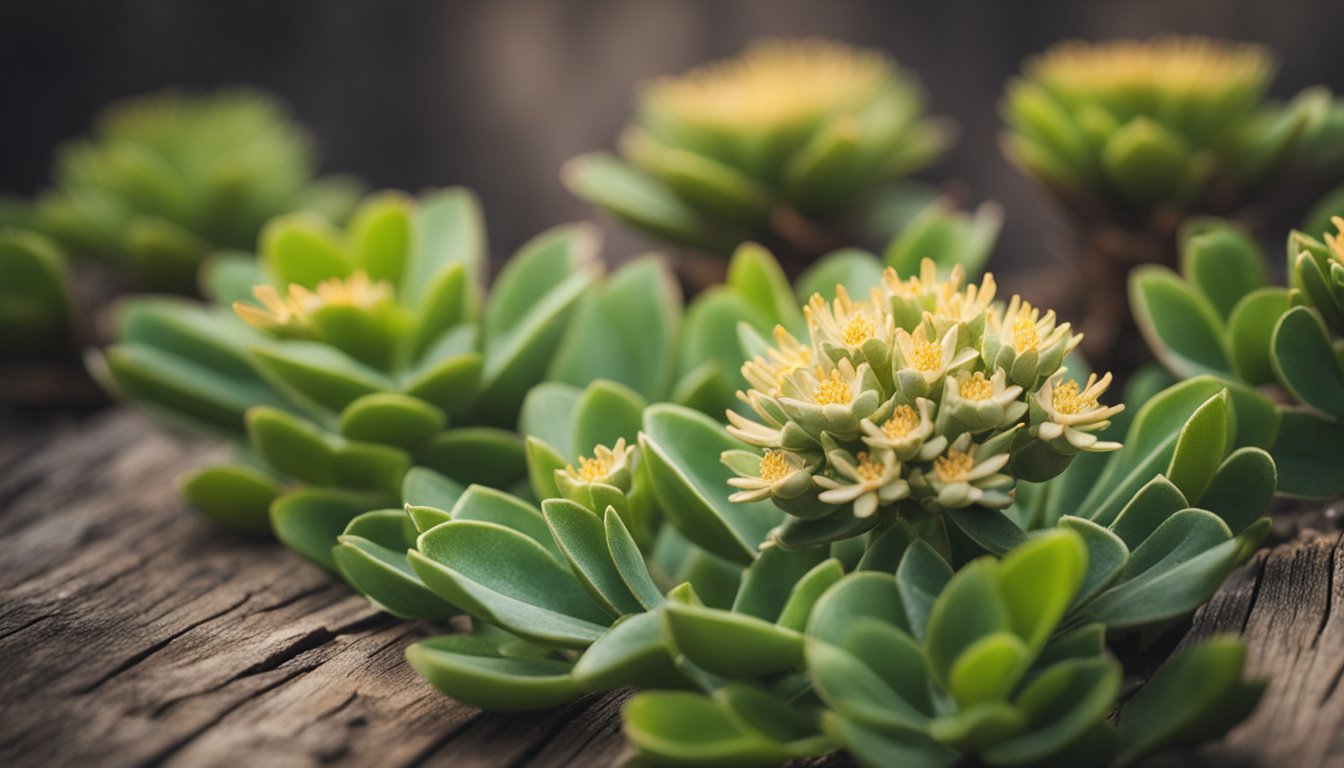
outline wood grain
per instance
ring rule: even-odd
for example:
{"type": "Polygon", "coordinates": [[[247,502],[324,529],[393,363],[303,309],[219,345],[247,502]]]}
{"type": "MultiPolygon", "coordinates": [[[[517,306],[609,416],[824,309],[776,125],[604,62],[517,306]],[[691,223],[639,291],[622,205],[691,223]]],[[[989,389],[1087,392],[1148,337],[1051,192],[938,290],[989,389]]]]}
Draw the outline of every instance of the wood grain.
{"type": "MultiPolygon", "coordinates": [[[[490,716],[433,692],[403,661],[404,648],[435,629],[382,615],[329,576],[275,545],[220,532],[185,509],[170,478],[223,454],[220,448],[171,436],[130,411],[111,410],[84,420],[5,429],[0,436],[0,765],[9,766],[316,766],[320,765],[595,766],[615,763],[623,753],[618,710],[629,693],[589,697],[556,710],[519,716],[490,716]]],[[[1211,765],[1344,765],[1344,547],[1339,534],[1306,534],[1289,544],[1261,552],[1195,617],[1191,638],[1228,630],[1248,637],[1252,672],[1271,676],[1270,688],[1255,715],[1223,741],[1181,758],[1211,765]]]]}

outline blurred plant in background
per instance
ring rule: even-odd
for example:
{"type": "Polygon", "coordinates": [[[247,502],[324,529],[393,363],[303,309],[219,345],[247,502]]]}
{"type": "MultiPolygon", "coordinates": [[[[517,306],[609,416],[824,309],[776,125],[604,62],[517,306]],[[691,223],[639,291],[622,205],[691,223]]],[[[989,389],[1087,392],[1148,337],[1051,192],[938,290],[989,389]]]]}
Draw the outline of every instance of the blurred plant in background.
{"type": "Polygon", "coordinates": [[[882,53],[818,39],[757,41],[736,57],[703,65],[682,75],[655,80],[640,91],[638,116],[621,137],[621,160],[601,152],[574,158],[561,175],[574,193],[656,238],[725,256],[742,241],[757,241],[775,250],[790,275],[825,252],[852,242],[864,208],[885,185],[934,161],[950,141],[949,125],[924,115],[924,98],[916,81],[882,53]]]}
{"type": "Polygon", "coordinates": [[[172,91],[127,99],[106,109],[91,136],[68,143],[60,150],[53,168],[54,186],[34,201],[11,198],[0,201],[0,338],[0,359],[7,367],[0,389],[0,402],[25,404],[97,402],[98,395],[77,366],[79,349],[103,342],[106,332],[98,311],[121,290],[150,290],[193,295],[198,292],[198,266],[210,253],[254,248],[262,225],[274,215],[308,209],[340,220],[357,198],[358,184],[351,179],[313,178],[316,161],[314,144],[306,128],[294,121],[281,101],[246,89],[196,95],[172,91]]]}
{"type": "Polygon", "coordinates": [[[312,210],[334,218],[343,217],[358,196],[358,185],[349,179],[315,178],[316,151],[308,129],[292,119],[286,106],[271,96],[248,90],[226,90],[199,95],[172,91],[137,97],[113,104],[100,116],[90,136],[68,143],[59,150],[53,170],[54,188],[39,197],[30,222],[58,242],[75,257],[99,261],[128,276],[138,287],[177,293],[196,293],[196,265],[211,252],[228,249],[252,250],[262,225],[270,218],[289,211],[312,210]]]}
{"type": "Polygon", "coordinates": [[[1176,230],[1186,218],[1197,213],[1234,216],[1255,222],[1304,202],[1344,178],[1344,103],[1322,88],[1309,88],[1284,105],[1264,100],[1275,69],[1268,51],[1259,46],[1188,37],[1159,37],[1144,41],[1064,42],[1025,62],[1022,75],[1010,83],[1002,106],[1007,129],[1002,142],[1008,159],[1050,191],[1052,199],[1073,219],[1081,244],[1081,267],[1087,282],[1084,328],[1094,360],[1114,348],[1128,326],[1123,298],[1124,273],[1135,263],[1176,264],[1176,230]]]}

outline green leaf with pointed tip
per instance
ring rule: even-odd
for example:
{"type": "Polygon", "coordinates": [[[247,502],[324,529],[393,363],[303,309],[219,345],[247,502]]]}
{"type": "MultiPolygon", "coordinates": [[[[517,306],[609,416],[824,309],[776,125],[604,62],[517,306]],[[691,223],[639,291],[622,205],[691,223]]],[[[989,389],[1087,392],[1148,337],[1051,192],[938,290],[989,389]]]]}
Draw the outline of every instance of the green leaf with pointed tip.
{"type": "Polygon", "coordinates": [[[729,263],[725,285],[756,307],[770,322],[781,325],[795,334],[802,334],[805,330],[804,319],[797,299],[781,267],[769,250],[754,243],[744,243],[738,247],[729,263]]]}
{"type": "Polygon", "coordinates": [[[211,520],[225,527],[257,535],[271,534],[269,511],[270,504],[282,493],[283,487],[274,477],[247,466],[225,464],[192,471],[181,480],[182,496],[211,520]]]}
{"type": "Polygon", "coordinates": [[[1000,555],[1007,553],[1026,541],[1026,533],[1002,512],[977,506],[965,509],[949,510],[946,514],[957,527],[987,552],[1000,555]]]}
{"type": "Polygon", "coordinates": [[[1155,355],[1178,377],[1187,378],[1201,374],[1230,375],[1232,367],[1228,359],[1222,319],[1212,304],[1178,276],[1165,267],[1144,266],[1133,270],[1129,280],[1129,293],[1135,320],[1155,355]]]}
{"type": "Polygon", "coordinates": [[[881,262],[871,253],[857,249],[844,249],[830,253],[817,261],[800,275],[795,282],[795,292],[800,303],[806,303],[815,293],[830,301],[836,296],[836,284],[844,285],[850,295],[856,297],[866,297],[872,288],[880,285],[883,269],[881,262]]]}
{"type": "Polygon", "coordinates": [[[538,543],[517,531],[492,523],[454,519],[420,535],[417,550],[408,556],[416,573],[436,593],[480,619],[540,645],[561,648],[585,648],[603,634],[610,623],[610,616],[594,601],[570,570],[538,543]]]}
{"type": "Polygon", "coordinates": [[[470,411],[473,399],[477,393],[483,369],[484,359],[479,353],[472,352],[445,357],[420,369],[404,379],[404,390],[406,394],[457,414],[470,411]]]}
{"type": "Polygon", "coordinates": [[[1236,375],[1254,385],[1264,385],[1275,380],[1271,359],[1271,343],[1273,331],[1281,317],[1291,306],[1288,290],[1277,287],[1257,289],[1245,295],[1232,309],[1227,322],[1230,360],[1236,375]]]}
{"type": "Polygon", "coordinates": [[[238,301],[247,301],[253,298],[252,290],[256,286],[267,282],[264,270],[254,254],[241,251],[220,251],[210,255],[203,260],[198,275],[201,295],[215,304],[227,307],[238,301]]]}
{"type": "Polygon", "coordinates": [[[803,635],[751,616],[712,608],[668,602],[662,608],[665,629],[671,643],[693,663],[712,674],[734,679],[747,679],[795,668],[802,663],[803,635]]]}
{"type": "Polygon", "coordinates": [[[596,601],[615,616],[642,612],[643,608],[627,588],[608,550],[603,522],[591,511],[567,499],[549,499],[542,502],[542,513],[546,523],[574,573],[596,601]]]}
{"type": "Polygon", "coordinates": [[[642,412],[648,403],[638,393],[616,382],[598,380],[593,382],[583,391],[574,407],[572,441],[569,445],[560,447],[572,451],[572,457],[592,456],[597,445],[612,447],[621,437],[632,445],[637,438],[641,423],[642,412]]]}
{"type": "MultiPolygon", "coordinates": [[[[1025,642],[1030,654],[1034,656],[1052,633],[1084,581],[1087,571],[1089,551],[1085,540],[1077,533],[1066,528],[1044,533],[1011,551],[998,565],[997,577],[1002,603],[1009,621],[1009,628],[1025,642]]],[[[984,626],[991,626],[987,618],[984,626]]]]}
{"type": "Polygon", "coordinates": [[[655,584],[638,546],[618,514],[609,506],[605,511],[603,519],[608,550],[617,569],[628,590],[645,609],[652,611],[664,603],[665,599],[655,584]]]}
{"type": "Polygon", "coordinates": [[[1086,574],[1069,603],[1069,611],[1085,604],[1117,579],[1123,571],[1129,559],[1129,551],[1125,544],[1115,533],[1086,519],[1066,515],[1061,518],[1057,525],[1063,530],[1068,530],[1078,534],[1087,548],[1086,563],[1086,574]]]}
{"type": "Polygon", "coordinates": [[[771,622],[778,620],[792,590],[807,573],[826,559],[827,553],[822,549],[791,551],[773,547],[762,552],[753,563],[743,571],[742,582],[733,604],[732,612],[771,622]]]}
{"type": "Polygon", "coordinates": [[[718,423],[694,411],[668,404],[659,404],[645,410],[640,440],[641,454],[663,512],[680,532],[705,549],[726,559],[740,563],[750,563],[769,530],[777,524],[783,514],[769,502],[733,503],[727,500],[733,489],[726,483],[733,473],[718,460],[721,453],[739,446],[718,423]]]}
{"type": "Polygon", "coordinates": [[[560,342],[548,372],[548,379],[583,386],[596,379],[607,379],[629,387],[651,401],[663,399],[671,389],[676,361],[676,339],[680,329],[682,301],[679,288],[660,259],[650,256],[631,262],[612,275],[607,282],[584,299],[560,342]]]}
{"type": "Polygon", "coordinates": [[[1175,450],[1165,474],[1186,498],[1197,504],[1231,446],[1233,429],[1230,423],[1230,397],[1227,392],[1222,392],[1202,404],[1183,425],[1176,442],[1175,450]]]}
{"type": "Polygon", "coordinates": [[[891,624],[908,631],[908,624],[896,583],[891,574],[867,571],[847,575],[827,590],[817,601],[807,625],[807,635],[834,645],[841,645],[850,626],[861,616],[891,624]]]}
{"type": "Polygon", "coordinates": [[[464,485],[426,467],[413,467],[406,473],[401,486],[401,501],[409,505],[431,507],[446,511],[451,510],[465,490],[464,485]]]}
{"type": "Polygon", "coordinates": [[[561,495],[555,480],[555,472],[563,469],[570,463],[545,442],[534,437],[528,436],[525,443],[526,462],[530,487],[535,497],[543,499],[559,497],[561,495]]]}
{"type": "Polygon", "coordinates": [[[594,204],[637,228],[676,242],[713,251],[727,251],[743,238],[727,233],[680,199],[660,182],[606,153],[591,153],[570,159],[561,169],[561,178],[566,187],[575,195],[594,204]]]}
{"type": "Polygon", "coordinates": [[[410,254],[399,294],[403,303],[412,306],[419,305],[429,312],[428,302],[436,296],[430,289],[438,284],[439,277],[458,263],[462,265],[465,277],[467,306],[462,312],[463,317],[475,317],[486,259],[485,228],[478,201],[471,191],[458,187],[435,192],[421,198],[418,209],[413,217],[410,254]]]}
{"type": "Polygon", "coordinates": [[[996,566],[991,560],[982,559],[970,563],[954,575],[930,611],[924,644],[931,668],[936,678],[944,685],[948,683],[952,669],[957,659],[964,651],[981,638],[993,633],[1012,629],[1014,620],[998,584],[996,566]]]}
{"type": "Polygon", "coordinates": [[[338,484],[344,487],[386,492],[388,497],[395,498],[399,492],[403,478],[411,465],[411,458],[405,451],[390,446],[346,441],[336,446],[332,458],[338,484]]]}
{"type": "Polygon", "coordinates": [[[1281,410],[1281,425],[1278,438],[1271,451],[1278,473],[1280,493],[1291,497],[1312,498],[1328,498],[1344,494],[1344,472],[1340,469],[1339,457],[1344,454],[1344,426],[1303,409],[1288,409],[1281,410]]]}
{"type": "Polygon", "coordinates": [[[283,411],[265,406],[257,406],[247,411],[247,428],[252,444],[271,467],[284,474],[313,485],[336,485],[339,481],[335,463],[335,441],[317,426],[283,411]]]}
{"type": "Polygon", "coordinates": [[[905,696],[920,696],[928,682],[917,647],[893,627],[874,621],[864,621],[855,626],[854,651],[810,638],[806,644],[806,664],[811,681],[817,693],[828,706],[846,719],[892,734],[911,735],[921,734],[929,716],[905,696]],[[873,655],[877,639],[887,641],[886,653],[879,658],[873,655]]]}
{"type": "MultiPolygon", "coordinates": [[[[1121,582],[1102,593],[1081,611],[1080,619],[1104,623],[1111,630],[1134,628],[1169,620],[1190,613],[1211,596],[1226,576],[1238,563],[1242,548],[1249,545],[1238,539],[1231,539],[1212,547],[1195,543],[1194,550],[1197,554],[1171,557],[1159,567],[1153,567],[1135,578],[1124,577],[1121,582]]],[[[1131,559],[1131,568],[1139,554],[1137,549],[1131,559]]],[[[1161,532],[1160,528],[1149,541],[1156,539],[1161,532]]],[[[1214,515],[1203,513],[1216,520],[1214,515]]]]}
{"type": "Polygon", "coordinates": [[[1119,761],[1128,764],[1163,750],[1194,746],[1205,740],[1219,736],[1239,722],[1253,710],[1265,688],[1264,682],[1243,682],[1241,676],[1247,650],[1243,640],[1227,637],[1217,637],[1186,649],[1169,659],[1125,705],[1120,714],[1118,724],[1121,748],[1119,761]]]}
{"type": "Polygon", "coordinates": [[[1263,257],[1257,244],[1246,234],[1233,226],[1213,226],[1186,239],[1181,250],[1181,273],[1196,286],[1223,318],[1227,318],[1236,304],[1250,292],[1266,287],[1267,279],[1263,257]]]}
{"type": "Polygon", "coordinates": [[[420,361],[435,360],[442,356],[435,353],[445,337],[461,328],[470,328],[474,333],[475,327],[473,314],[478,298],[472,294],[478,287],[470,284],[466,266],[461,263],[454,263],[437,274],[426,291],[415,314],[413,340],[410,350],[412,358],[420,361]]]}
{"type": "Polygon", "coordinates": [[[478,417],[492,423],[511,427],[516,424],[519,409],[528,389],[543,380],[565,330],[579,302],[600,277],[601,267],[596,257],[597,237],[590,229],[562,230],[541,235],[522,249],[500,274],[485,317],[485,362],[480,395],[477,402],[478,417]]]}
{"type": "MultiPolygon", "coordinates": [[[[537,385],[530,390],[521,407],[518,426],[521,433],[544,442],[554,452],[565,452],[571,450],[575,443],[573,435],[574,414],[582,392],[578,387],[563,383],[549,381],[537,385]]],[[[568,461],[574,457],[561,456],[568,461]]]]}
{"type": "Polygon", "coordinates": [[[451,518],[455,520],[488,522],[503,526],[528,537],[551,553],[557,561],[564,562],[566,558],[563,550],[556,541],[542,513],[534,506],[506,492],[479,485],[470,485],[450,509],[451,518]]]}
{"type": "Polygon", "coordinates": [[[355,262],[375,281],[387,281],[396,286],[405,275],[412,235],[413,201],[402,193],[385,192],[365,198],[351,216],[348,237],[355,262]]]}
{"type": "Polygon", "coordinates": [[[828,741],[821,745],[812,740],[794,744],[780,743],[743,724],[740,719],[732,717],[723,705],[701,694],[686,692],[652,692],[638,694],[627,703],[623,712],[623,732],[639,755],[660,763],[683,765],[732,765],[746,768],[774,766],[795,757],[823,753],[832,748],[828,741]]]}
{"type": "Polygon", "coordinates": [[[281,407],[283,402],[270,387],[255,381],[242,381],[219,373],[194,362],[155,348],[138,344],[118,344],[107,348],[103,358],[107,373],[119,395],[203,428],[237,437],[245,435],[245,412],[259,402],[281,407]]]}
{"type": "Polygon", "coordinates": [[[845,571],[839,560],[832,558],[820,563],[803,576],[793,585],[776,622],[781,627],[800,632],[805,631],[811,613],[823,593],[843,577],[845,571]]]}
{"type": "Polygon", "coordinates": [[[382,609],[400,618],[441,620],[460,613],[458,609],[430,591],[414,572],[407,559],[407,550],[413,548],[417,532],[404,510],[381,510],[363,514],[353,519],[339,538],[332,555],[338,570],[348,583],[382,609]]]}
{"type": "MultiPolygon", "coordinates": [[[[738,342],[737,327],[743,322],[762,334],[768,333],[773,325],[768,318],[743,297],[723,286],[714,286],[704,291],[692,301],[688,308],[681,343],[679,370],[689,375],[708,362],[716,363],[719,374],[726,377],[726,386],[716,399],[722,402],[723,397],[731,398],[733,391],[745,387],[745,380],[739,373],[745,358],[738,342]]],[[[687,397],[682,390],[687,384],[683,381],[678,384],[676,394],[680,397],[687,397]]]]}
{"type": "Polygon", "coordinates": [[[697,210],[719,219],[755,229],[767,227],[774,196],[770,189],[748,174],[704,154],[664,145],[646,131],[634,129],[622,135],[622,153],[639,169],[652,175],[666,186],[680,199],[697,210]]]}
{"type": "Polygon", "coordinates": [[[930,613],[937,598],[942,592],[953,574],[952,568],[943,557],[926,542],[921,539],[913,542],[906,551],[896,572],[896,583],[912,634],[917,640],[924,641],[930,613]]]}
{"type": "Polygon", "coordinates": [[[1204,494],[1199,498],[1199,507],[1213,512],[1223,519],[1233,533],[1239,533],[1267,512],[1277,486],[1277,472],[1273,459],[1265,451],[1255,448],[1243,448],[1232,453],[1217,470],[1204,494]]]}
{"type": "Polygon", "coordinates": [[[437,435],[416,454],[418,462],[455,480],[466,483],[473,482],[494,487],[509,487],[526,475],[526,462],[522,440],[513,432],[486,427],[472,427],[448,430],[437,435]]]}
{"type": "Polygon", "coordinates": [[[340,245],[341,234],[324,218],[311,213],[295,213],[273,219],[267,224],[260,236],[260,256],[279,285],[296,283],[312,289],[325,279],[348,277],[356,266],[347,256],[340,245]]]}
{"type": "Polygon", "coordinates": [[[1138,546],[1167,519],[1177,512],[1190,506],[1189,502],[1175,485],[1162,475],[1158,475],[1142,487],[1122,510],[1110,526],[1110,530],[1117,535],[1130,550],[1138,546]]]}
{"type": "Polygon", "coordinates": [[[947,690],[960,707],[968,707],[983,703],[1005,700],[1029,664],[1031,652],[1019,637],[1009,632],[996,632],[978,639],[959,654],[949,673],[947,690]]]}
{"type": "Polygon", "coordinates": [[[584,691],[584,687],[570,677],[572,662],[548,658],[502,656],[495,647],[477,637],[466,635],[449,635],[430,638],[410,646],[406,652],[406,659],[414,669],[440,691],[466,704],[498,712],[520,712],[549,708],[578,698],[584,691]]]}
{"type": "Polygon", "coordinates": [[[588,690],[610,690],[626,686],[654,688],[673,688],[685,686],[687,682],[674,665],[665,640],[659,615],[649,612],[629,616],[620,620],[582,654],[574,666],[573,677],[588,690]]]}
{"type": "Polygon", "coordinates": [[[1344,370],[1331,344],[1329,333],[1319,315],[1305,307],[1293,307],[1281,317],[1272,335],[1271,361],[1278,379],[1297,400],[1339,420],[1344,419],[1344,370]]]}
{"type": "Polygon", "coordinates": [[[435,507],[406,504],[405,510],[417,531],[422,533],[436,526],[451,520],[451,513],[435,507]]]}
{"type": "Polygon", "coordinates": [[[340,434],[348,439],[412,449],[446,427],[447,421],[442,411],[420,399],[396,393],[378,393],[363,397],[351,403],[341,414],[339,425],[340,434]]]}
{"type": "Polygon", "coordinates": [[[930,721],[928,731],[936,741],[964,752],[974,753],[979,752],[994,744],[1007,740],[1020,733],[1028,726],[1025,715],[1015,707],[1003,702],[985,702],[930,721]]]}
{"type": "Polygon", "coordinates": [[[1030,682],[1013,703],[1027,717],[1027,727],[1022,734],[994,745],[984,752],[984,760],[991,765],[1034,765],[1059,755],[1104,720],[1120,692],[1121,670],[1117,662],[1105,658],[1069,659],[1054,665],[1030,682]]]}
{"type": "Polygon", "coordinates": [[[352,519],[367,511],[385,506],[389,500],[382,496],[361,492],[322,488],[305,488],[286,493],[275,500],[270,509],[271,526],[280,542],[295,552],[329,571],[338,570],[331,551],[352,519]]]}
{"type": "Polygon", "coordinates": [[[374,369],[359,362],[333,347],[316,342],[288,341],[256,346],[251,350],[258,372],[273,386],[329,410],[338,412],[360,397],[378,392],[396,390],[395,382],[374,369]]]}

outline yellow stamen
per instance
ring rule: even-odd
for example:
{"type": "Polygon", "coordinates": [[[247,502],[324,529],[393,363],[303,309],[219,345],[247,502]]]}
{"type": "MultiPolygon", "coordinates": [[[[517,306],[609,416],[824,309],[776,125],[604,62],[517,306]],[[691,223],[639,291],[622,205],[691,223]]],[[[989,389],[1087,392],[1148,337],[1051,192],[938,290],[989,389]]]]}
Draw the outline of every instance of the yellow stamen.
{"type": "Polygon", "coordinates": [[[581,456],[578,460],[579,465],[577,470],[572,466],[567,467],[567,473],[576,480],[587,483],[595,482],[606,476],[612,469],[610,461],[602,458],[590,458],[581,456]]]}
{"type": "Polygon", "coordinates": [[[961,382],[958,389],[961,397],[968,400],[981,401],[989,399],[993,393],[992,382],[981,372],[976,372],[961,382]]]}
{"type": "Polygon", "coordinates": [[[1013,327],[1014,336],[1013,341],[1014,349],[1020,354],[1038,349],[1040,341],[1039,331],[1037,327],[1038,317],[1038,310],[1034,308],[1027,302],[1022,302],[1021,308],[1013,327]]]}
{"type": "Polygon", "coordinates": [[[819,373],[820,380],[814,392],[813,398],[816,405],[828,405],[832,404],[847,405],[852,401],[852,392],[849,384],[842,379],[838,371],[833,370],[827,379],[819,373]]]}
{"type": "Polygon", "coordinates": [[[1076,381],[1070,380],[1057,385],[1052,392],[1052,407],[1058,414],[1075,415],[1096,406],[1095,400],[1085,398],[1080,394],[1079,387],[1076,381]]]}
{"type": "Polygon", "coordinates": [[[902,405],[897,407],[882,428],[885,435],[890,439],[895,440],[907,436],[920,424],[920,418],[915,409],[908,405],[902,405]]]}
{"type": "Polygon", "coordinates": [[[974,467],[975,462],[971,454],[953,449],[949,449],[945,455],[937,457],[934,462],[935,473],[941,482],[948,483],[964,480],[969,473],[974,467]]]}
{"type": "Polygon", "coordinates": [[[791,473],[791,469],[786,459],[786,454],[782,451],[770,450],[762,458],[759,466],[761,479],[767,482],[773,483],[783,479],[791,473]]]}
{"type": "Polygon", "coordinates": [[[1198,90],[1207,93],[1232,88],[1241,88],[1268,80],[1272,73],[1272,62],[1266,49],[1258,45],[1226,43],[1199,37],[1166,36],[1147,40],[1116,40],[1099,43],[1068,41],[1059,44],[1027,65],[1028,74],[1064,89],[1101,95],[1130,92],[1137,88],[1161,88],[1168,91],[1198,90]]]}
{"type": "Polygon", "coordinates": [[[848,347],[858,347],[866,340],[873,337],[875,330],[873,322],[862,315],[854,315],[845,326],[842,331],[842,339],[848,347]]]}
{"type": "Polygon", "coordinates": [[[912,340],[912,357],[911,362],[915,369],[924,372],[940,370],[943,364],[943,351],[940,344],[928,340],[920,336],[915,336],[912,340]]]}
{"type": "Polygon", "coordinates": [[[856,474],[862,482],[875,482],[881,480],[886,469],[882,463],[872,460],[869,453],[865,452],[860,452],[856,457],[858,461],[856,465],[856,474]]]}

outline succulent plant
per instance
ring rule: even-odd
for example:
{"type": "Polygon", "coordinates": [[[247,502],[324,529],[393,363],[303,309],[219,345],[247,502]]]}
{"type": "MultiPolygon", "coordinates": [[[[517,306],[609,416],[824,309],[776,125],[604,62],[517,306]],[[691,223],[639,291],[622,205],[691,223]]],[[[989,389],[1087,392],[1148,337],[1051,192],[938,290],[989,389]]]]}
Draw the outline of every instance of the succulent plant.
{"type": "MultiPolygon", "coordinates": [[[[1327,498],[1344,494],[1344,472],[1336,458],[1344,448],[1344,365],[1339,352],[1344,325],[1344,244],[1338,234],[1326,233],[1321,240],[1296,230],[1288,237],[1288,287],[1270,285],[1258,246],[1232,223],[1203,219],[1190,222],[1182,232],[1181,273],[1159,266],[1144,267],[1132,274],[1130,293],[1136,321],[1157,358],[1177,378],[1211,374],[1277,413],[1276,428],[1267,443],[1279,468],[1281,494],[1298,497],[1327,498]]],[[[1335,218],[1335,227],[1344,226],[1344,219],[1335,218]]]]}
{"type": "Polygon", "coordinates": [[[75,315],[64,255],[56,245],[41,235],[23,229],[0,227],[0,360],[58,358],[68,354],[75,329],[75,315]]]}
{"type": "Polygon", "coordinates": [[[1326,91],[1310,89],[1286,106],[1263,102],[1275,68],[1268,52],[1260,46],[1189,37],[1166,36],[1146,40],[1066,41],[1027,61],[1021,77],[1010,83],[1003,109],[1008,128],[1004,138],[1005,152],[1016,165],[1048,187],[1073,212],[1123,225],[1128,214],[1139,221],[1178,221],[1190,213],[1229,213],[1246,203],[1258,184],[1299,157],[1310,159],[1310,171],[1339,174],[1338,141],[1344,130],[1344,104],[1334,104],[1326,91]]]}
{"type": "Polygon", "coordinates": [[[344,179],[314,179],[314,145],[306,129],[292,120],[283,104],[268,96],[247,90],[227,90],[199,96],[170,91],[117,102],[101,116],[92,135],[61,148],[53,171],[55,188],[40,197],[32,216],[36,226],[61,244],[73,257],[97,259],[126,274],[147,288],[194,294],[198,262],[215,250],[252,249],[261,226],[273,216],[306,208],[334,216],[343,213],[355,199],[356,185],[344,179]]]}
{"type": "Polygon", "coordinates": [[[547,384],[534,390],[523,409],[527,429],[541,432],[528,448],[533,485],[544,499],[539,506],[494,490],[461,487],[416,469],[408,478],[407,509],[356,517],[341,540],[368,550],[359,570],[395,573],[396,579],[349,578],[379,605],[455,606],[472,617],[472,633],[431,638],[407,650],[410,663],[437,688],[469,704],[505,712],[550,707],[586,694],[629,686],[659,691],[638,694],[625,708],[626,733],[639,755],[658,764],[767,764],[844,749],[866,764],[887,764],[899,754],[952,760],[971,755],[1015,765],[1058,755],[1126,763],[1165,748],[1193,744],[1227,730],[1255,705],[1262,686],[1241,681],[1244,649],[1237,641],[1215,640],[1175,656],[1112,717],[1121,696],[1120,665],[1102,649],[1107,634],[1162,631],[1206,601],[1229,571],[1247,559],[1269,526],[1262,514],[1274,492],[1274,464],[1261,448],[1276,415],[1208,376],[1156,393],[1141,378],[1130,398],[1143,404],[1131,421],[1106,427],[1105,440],[1128,428],[1123,450],[1085,454],[1050,482],[1021,483],[1005,509],[955,508],[911,523],[897,516],[866,536],[760,548],[787,513],[763,497],[731,501],[733,472],[717,456],[740,445],[719,422],[681,405],[651,405],[600,381],[581,391],[547,384]],[[1198,674],[1212,681],[1199,697],[1171,698],[1169,689],[1198,674]],[[675,561],[694,555],[718,566],[683,579],[675,561]],[[653,541],[637,542],[628,519],[655,520],[653,541]],[[603,440],[587,460],[569,458],[592,439],[603,440]],[[889,663],[906,648],[911,664],[889,663]],[[623,449],[638,428],[638,450],[623,449]]]}
{"type": "Polygon", "coordinates": [[[1002,111],[1008,127],[1002,143],[1009,159],[1045,187],[1072,219],[1080,253],[1076,266],[1084,290],[1068,292],[1080,299],[1073,311],[1087,337],[1083,351],[1094,362],[1122,370],[1142,364],[1145,356],[1125,304],[1123,286],[1130,269],[1138,263],[1177,264],[1177,229],[1192,215],[1217,215],[1263,220],[1266,208],[1292,214],[1320,190],[1344,181],[1344,103],[1321,88],[1309,88],[1285,105],[1263,99],[1275,69],[1268,51],[1258,46],[1190,37],[1165,36],[1143,41],[1063,42],[1025,63],[1022,76],[1009,84],[1002,111]]]}
{"type": "Polygon", "coordinates": [[[740,242],[753,240],[814,258],[837,244],[834,232],[881,185],[934,161],[949,141],[949,131],[939,121],[925,117],[919,85],[882,53],[818,39],[757,41],[736,57],[704,65],[682,75],[657,80],[640,89],[638,118],[621,137],[621,160],[601,152],[575,158],[564,169],[563,178],[572,191],[632,225],[659,238],[727,256],[740,242]]]}
{"type": "Polygon", "coordinates": [[[707,694],[675,691],[639,693],[624,708],[625,731],[639,755],[658,765],[773,765],[788,759],[843,749],[861,765],[952,765],[969,758],[991,765],[1128,764],[1167,748],[1190,746],[1228,730],[1253,709],[1265,685],[1241,680],[1245,649],[1240,641],[1219,637],[1181,651],[1143,682],[1123,687],[1121,665],[1103,649],[1104,627],[1063,621],[1068,604],[1085,581],[1088,548],[1076,534],[1060,530],[1042,535],[998,561],[983,557],[954,573],[928,545],[918,541],[905,550],[896,574],[868,569],[831,579],[813,605],[801,643],[806,685],[778,680],[727,683],[707,694]],[[1175,692],[1198,678],[1193,691],[1175,692]]]}

